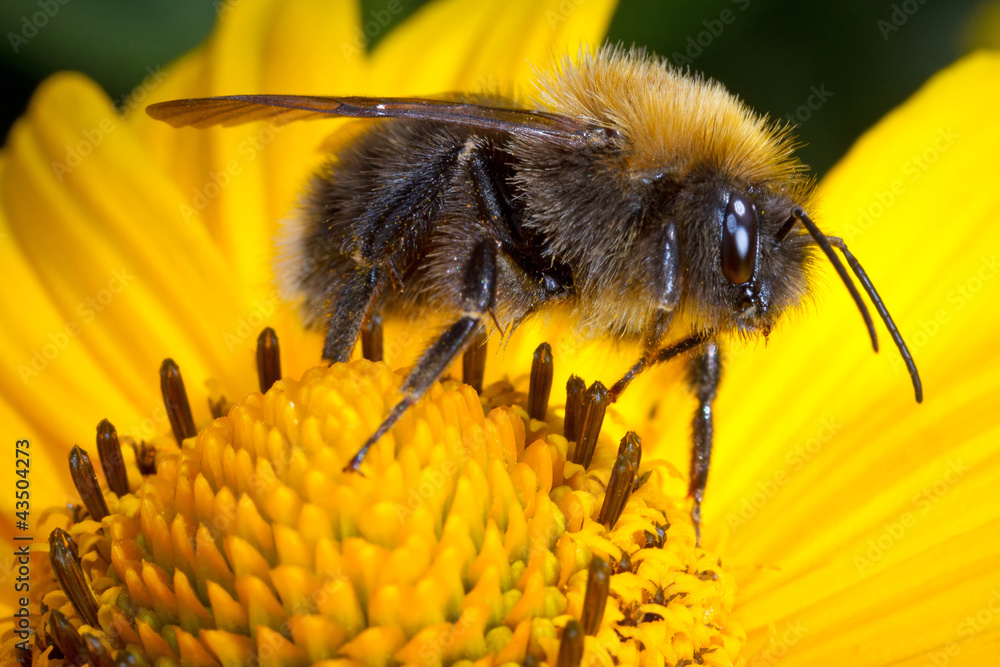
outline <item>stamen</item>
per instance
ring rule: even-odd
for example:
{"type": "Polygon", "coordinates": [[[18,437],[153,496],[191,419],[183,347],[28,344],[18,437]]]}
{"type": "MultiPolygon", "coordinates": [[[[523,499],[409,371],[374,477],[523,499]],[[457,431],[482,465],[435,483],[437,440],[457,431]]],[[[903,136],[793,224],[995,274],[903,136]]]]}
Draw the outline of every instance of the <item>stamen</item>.
{"type": "Polygon", "coordinates": [[[363,358],[375,362],[383,360],[383,334],[382,317],[381,313],[376,312],[372,312],[362,327],[361,331],[362,353],[363,358]]]}
{"type": "Polygon", "coordinates": [[[280,349],[278,339],[273,328],[267,327],[260,334],[257,341],[257,367],[259,383],[261,393],[266,393],[277,380],[281,378],[280,349]]]}
{"type": "Polygon", "coordinates": [[[163,361],[160,369],[161,391],[166,411],[175,437],[179,445],[184,439],[196,436],[196,432],[188,399],[178,365],[172,359],[168,358],[163,361]]]}
{"type": "Polygon", "coordinates": [[[120,497],[129,493],[127,473],[116,428],[105,418],[97,425],[97,443],[98,453],[106,481],[110,490],[120,497]]]}
{"type": "Polygon", "coordinates": [[[528,400],[528,413],[531,418],[537,420],[545,420],[553,379],[553,357],[551,347],[547,342],[543,342],[534,352],[530,378],[528,400]]]}
{"type": "Polygon", "coordinates": [[[600,381],[595,381],[587,390],[583,398],[582,417],[580,422],[578,443],[574,453],[574,462],[586,468],[590,466],[609,400],[608,391],[600,381]]]}
{"type": "Polygon", "coordinates": [[[87,648],[91,664],[95,667],[116,667],[116,663],[105,645],[95,636],[89,633],[82,635],[82,639],[87,648]]]}
{"type": "Polygon", "coordinates": [[[472,339],[463,355],[463,382],[475,389],[478,394],[482,392],[483,381],[485,373],[487,346],[487,339],[485,329],[480,325],[473,334],[472,339]]]}
{"type": "Polygon", "coordinates": [[[598,520],[602,524],[610,531],[619,519],[631,493],[641,458],[641,440],[637,434],[630,431],[622,439],[616,461],[614,465],[598,520]]]}
{"type": "Polygon", "coordinates": [[[208,404],[210,412],[213,419],[218,419],[222,417],[226,414],[228,405],[225,396],[220,395],[218,399],[208,398],[208,404]]]}
{"type": "Polygon", "coordinates": [[[567,440],[573,442],[578,440],[578,426],[582,417],[583,397],[586,387],[584,380],[576,375],[571,375],[567,382],[567,393],[564,423],[564,436],[567,440]]]}
{"type": "Polygon", "coordinates": [[[57,609],[51,609],[48,626],[48,634],[51,640],[59,649],[67,663],[72,665],[83,664],[86,660],[86,649],[80,636],[64,614],[57,609]]]}
{"type": "Polygon", "coordinates": [[[143,667],[143,665],[138,657],[134,653],[124,650],[119,650],[116,654],[115,658],[116,660],[115,667],[143,667]]]}
{"type": "Polygon", "coordinates": [[[93,519],[99,522],[110,513],[98,483],[97,478],[88,453],[76,444],[69,453],[69,460],[71,476],[82,501],[93,519]]]}
{"type": "Polygon", "coordinates": [[[60,528],[55,528],[49,536],[50,556],[52,568],[58,579],[61,587],[76,611],[87,625],[98,627],[97,611],[98,607],[92,591],[85,579],[79,561],[75,542],[67,532],[60,528]]]}
{"type": "MultiPolygon", "coordinates": [[[[667,525],[658,524],[654,524],[656,530],[655,534],[648,531],[644,531],[644,538],[646,543],[645,548],[662,548],[666,541],[666,533],[667,525]]],[[[642,476],[648,478],[649,471],[642,476]]],[[[633,494],[637,487],[633,484],[633,494]]]]}
{"type": "Polygon", "coordinates": [[[649,470],[645,473],[644,473],[637,478],[632,490],[633,493],[643,486],[647,482],[651,475],[653,471],[649,470]]]}
{"type": "Polygon", "coordinates": [[[574,619],[570,619],[563,630],[556,666],[557,667],[578,667],[582,661],[584,650],[584,634],[581,629],[580,623],[574,619]]]}
{"type": "Polygon", "coordinates": [[[630,555],[628,552],[623,551],[620,559],[612,563],[611,564],[613,574],[617,574],[625,572],[631,572],[633,565],[630,555]]]}
{"type": "Polygon", "coordinates": [[[142,440],[140,443],[133,443],[133,449],[135,453],[137,466],[142,475],[149,475],[156,474],[156,447],[142,440]]]}
{"type": "Polygon", "coordinates": [[[584,633],[592,636],[597,634],[602,621],[608,596],[611,573],[609,563],[600,557],[594,556],[591,561],[589,568],[581,622],[584,633]]]}

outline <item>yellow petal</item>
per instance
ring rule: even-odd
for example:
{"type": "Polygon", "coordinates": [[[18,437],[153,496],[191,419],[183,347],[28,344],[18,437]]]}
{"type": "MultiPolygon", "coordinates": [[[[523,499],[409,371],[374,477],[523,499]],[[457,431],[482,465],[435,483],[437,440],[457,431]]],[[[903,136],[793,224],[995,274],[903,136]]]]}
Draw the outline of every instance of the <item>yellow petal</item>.
{"type": "MultiPolygon", "coordinates": [[[[124,120],[95,85],[76,75],[57,75],[40,87],[25,118],[12,130],[0,160],[0,256],[14,289],[3,293],[3,313],[11,315],[0,329],[0,353],[9,371],[0,387],[0,410],[5,424],[35,445],[34,505],[73,503],[64,455],[75,441],[86,445],[99,418],[112,417],[122,433],[147,438],[168,428],[157,388],[156,368],[167,355],[180,361],[197,422],[207,420],[205,379],[222,380],[222,393],[233,399],[252,386],[254,336],[266,322],[281,331],[286,372],[297,374],[319,359],[320,336],[301,330],[294,310],[275,296],[270,265],[277,222],[288,213],[308,173],[324,158],[318,148],[334,124],[296,124],[280,130],[258,126],[206,132],[177,130],[148,119],[143,106],[157,100],[242,92],[325,94],[407,93],[417,86],[388,90],[412,65],[383,57],[380,74],[372,74],[371,58],[357,50],[362,27],[359,5],[348,0],[322,4],[302,0],[224,5],[216,32],[209,43],[177,62],[152,69],[126,102],[124,120]]],[[[535,58],[546,40],[558,45],[600,41],[614,3],[604,0],[552,18],[553,2],[522,6],[516,15],[534,28],[520,34],[509,20],[493,55],[471,39],[491,23],[456,2],[426,15],[418,26],[432,34],[463,34],[480,60],[455,73],[451,54],[443,54],[448,63],[429,62],[415,80],[437,68],[454,74],[439,90],[488,85],[535,58]]],[[[482,6],[500,17],[509,8],[502,2],[482,6]]],[[[412,41],[405,23],[393,32],[403,42],[412,41]]],[[[13,508],[8,497],[2,521],[9,523],[13,508]]],[[[223,557],[199,564],[199,568],[219,567],[223,557]]],[[[0,558],[11,554],[6,540],[0,558]]]]}
{"type": "Polygon", "coordinates": [[[925,403],[917,405],[897,353],[885,334],[880,355],[870,353],[859,317],[838,281],[825,270],[816,311],[772,336],[769,348],[746,350],[732,361],[716,406],[719,422],[706,511],[706,531],[725,540],[724,552],[741,562],[739,616],[748,631],[748,656],[790,664],[814,664],[821,659],[856,664],[931,664],[934,657],[971,665],[996,654],[1000,628],[993,620],[1000,606],[992,596],[999,589],[1000,505],[992,500],[1000,470],[1000,425],[996,418],[1000,357],[993,351],[1000,333],[998,262],[1000,199],[993,184],[1000,134],[993,113],[1000,101],[1000,55],[981,53],[968,58],[934,78],[910,100],[865,135],[821,185],[819,223],[826,232],[843,236],[878,286],[913,353],[924,381],[925,403]]]}
{"type": "MultiPolygon", "coordinates": [[[[12,130],[6,151],[0,194],[7,243],[1,248],[9,275],[19,288],[3,293],[4,313],[23,313],[15,326],[4,326],[4,366],[14,370],[1,380],[4,399],[32,425],[22,436],[51,444],[58,462],[73,443],[92,439],[95,420],[113,413],[123,433],[148,438],[166,426],[157,387],[155,358],[176,355],[189,378],[227,377],[229,395],[252,379],[250,373],[230,375],[226,344],[220,335],[247,308],[215,248],[200,228],[187,225],[161,202],[172,194],[173,186],[150,163],[142,146],[118,119],[107,98],[88,81],[76,75],[60,75],[42,84],[27,115],[12,130]],[[219,305],[205,308],[207,300],[191,294],[190,284],[206,284],[219,305]]],[[[56,462],[44,469],[64,488],[70,488],[67,466],[56,462]]],[[[59,503],[63,499],[47,493],[44,482],[38,487],[37,503],[59,503]]],[[[203,402],[193,403],[200,420],[208,416],[203,402]]]]}
{"type": "MultiPolygon", "coordinates": [[[[11,131],[0,168],[0,215],[6,240],[0,247],[9,279],[19,287],[1,296],[5,313],[22,313],[15,326],[1,326],[6,374],[0,387],[5,402],[27,422],[20,436],[52,443],[54,450],[38,459],[52,475],[37,487],[39,504],[63,503],[60,489],[72,489],[63,460],[74,441],[86,445],[98,420],[111,416],[122,433],[147,438],[167,428],[155,372],[164,357],[176,358],[185,377],[197,421],[207,420],[205,379],[223,379],[222,393],[233,400],[251,386],[254,338],[266,323],[281,331],[285,372],[296,375],[319,359],[320,336],[301,330],[296,312],[275,295],[270,264],[278,222],[288,214],[310,171],[323,159],[318,146],[336,123],[298,123],[279,130],[260,124],[224,130],[177,130],[146,117],[144,104],[165,99],[240,92],[342,94],[438,92],[487,85],[537,62],[553,44],[599,40],[610,18],[613,2],[591,2],[562,16],[556,2],[522,6],[515,16],[533,28],[520,31],[512,19],[497,27],[498,51],[485,50],[472,36],[495,27],[489,17],[504,16],[508,5],[492,1],[473,11],[457,3],[434,3],[391,34],[372,65],[368,56],[357,51],[360,9],[352,1],[317,5],[313,2],[250,3],[225,10],[209,43],[175,63],[151,69],[126,104],[129,115],[123,121],[95,85],[76,75],[57,75],[40,87],[25,118],[11,131]],[[445,49],[418,67],[411,57],[393,56],[391,48],[425,50],[436,42],[425,35],[453,35],[465,43],[460,52],[480,54],[479,62],[465,64],[445,49]]],[[[410,357],[421,340],[411,335],[410,357]]]]}
{"type": "Polygon", "coordinates": [[[571,3],[560,0],[510,3],[494,0],[472,4],[458,0],[445,0],[426,4],[408,20],[410,30],[393,32],[375,49],[372,60],[373,71],[385,87],[373,92],[381,94],[400,94],[396,90],[407,90],[411,94],[427,94],[457,91],[474,91],[525,83],[531,77],[532,67],[546,66],[556,54],[576,53],[583,44],[597,44],[602,39],[614,8],[614,3],[600,2],[571,3]]]}

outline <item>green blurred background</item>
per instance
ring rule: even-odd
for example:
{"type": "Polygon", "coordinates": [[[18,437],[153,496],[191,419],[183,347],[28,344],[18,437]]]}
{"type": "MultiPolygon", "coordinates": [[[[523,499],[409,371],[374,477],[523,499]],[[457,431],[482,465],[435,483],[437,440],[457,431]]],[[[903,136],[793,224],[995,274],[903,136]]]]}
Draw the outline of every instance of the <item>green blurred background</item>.
{"type": "MultiPolygon", "coordinates": [[[[786,0],[621,0],[608,39],[641,45],[720,80],[757,110],[797,123],[799,139],[806,144],[800,156],[822,175],[864,130],[917,89],[930,76],[979,44],[990,41],[983,27],[998,24],[988,18],[996,7],[981,0],[844,0],[836,4],[786,0]]],[[[0,47],[0,83],[4,91],[0,119],[3,135],[23,109],[36,83],[57,69],[81,70],[102,84],[113,99],[120,100],[146,75],[147,66],[163,65],[203,40],[210,31],[224,0],[1,0],[0,25],[6,43],[0,47]]],[[[394,16],[397,22],[416,10],[425,0],[401,0],[405,11],[394,16]]],[[[363,14],[384,9],[389,0],[361,0],[363,14]]]]}

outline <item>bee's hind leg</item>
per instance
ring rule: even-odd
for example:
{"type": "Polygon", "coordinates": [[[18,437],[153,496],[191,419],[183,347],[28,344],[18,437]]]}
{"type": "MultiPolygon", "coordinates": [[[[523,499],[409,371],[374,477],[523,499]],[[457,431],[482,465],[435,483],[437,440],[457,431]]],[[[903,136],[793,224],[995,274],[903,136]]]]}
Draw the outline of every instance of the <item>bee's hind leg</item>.
{"type": "Polygon", "coordinates": [[[688,382],[698,401],[698,405],[692,422],[693,434],[693,444],[690,468],[689,496],[693,498],[692,518],[696,534],[696,543],[700,545],[701,507],[707,482],[713,441],[713,422],[712,407],[720,381],[722,364],[719,346],[715,339],[705,343],[699,353],[690,360],[688,370],[688,382]]]}
{"type": "Polygon", "coordinates": [[[346,362],[349,358],[378,290],[382,272],[379,268],[358,266],[337,292],[333,300],[336,305],[335,311],[330,314],[323,352],[323,359],[331,363],[346,362]]]}
{"type": "Polygon", "coordinates": [[[443,374],[448,367],[466,348],[475,338],[495,301],[496,281],[496,246],[492,240],[481,240],[470,254],[461,279],[459,311],[461,316],[443,332],[422,354],[401,387],[402,399],[396,404],[376,431],[358,451],[343,470],[347,471],[357,471],[370,447],[382,437],[398,420],[443,374]]]}

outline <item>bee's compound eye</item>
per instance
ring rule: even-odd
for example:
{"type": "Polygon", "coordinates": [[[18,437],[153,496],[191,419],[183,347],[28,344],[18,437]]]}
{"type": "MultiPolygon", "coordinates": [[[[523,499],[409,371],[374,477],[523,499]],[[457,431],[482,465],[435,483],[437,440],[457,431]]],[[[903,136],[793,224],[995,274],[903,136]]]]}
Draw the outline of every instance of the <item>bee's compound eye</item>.
{"type": "Polygon", "coordinates": [[[755,267],[758,241],[758,224],[756,212],[751,201],[742,192],[732,191],[723,219],[721,255],[723,273],[729,281],[735,285],[744,284],[752,278],[755,267]]]}

